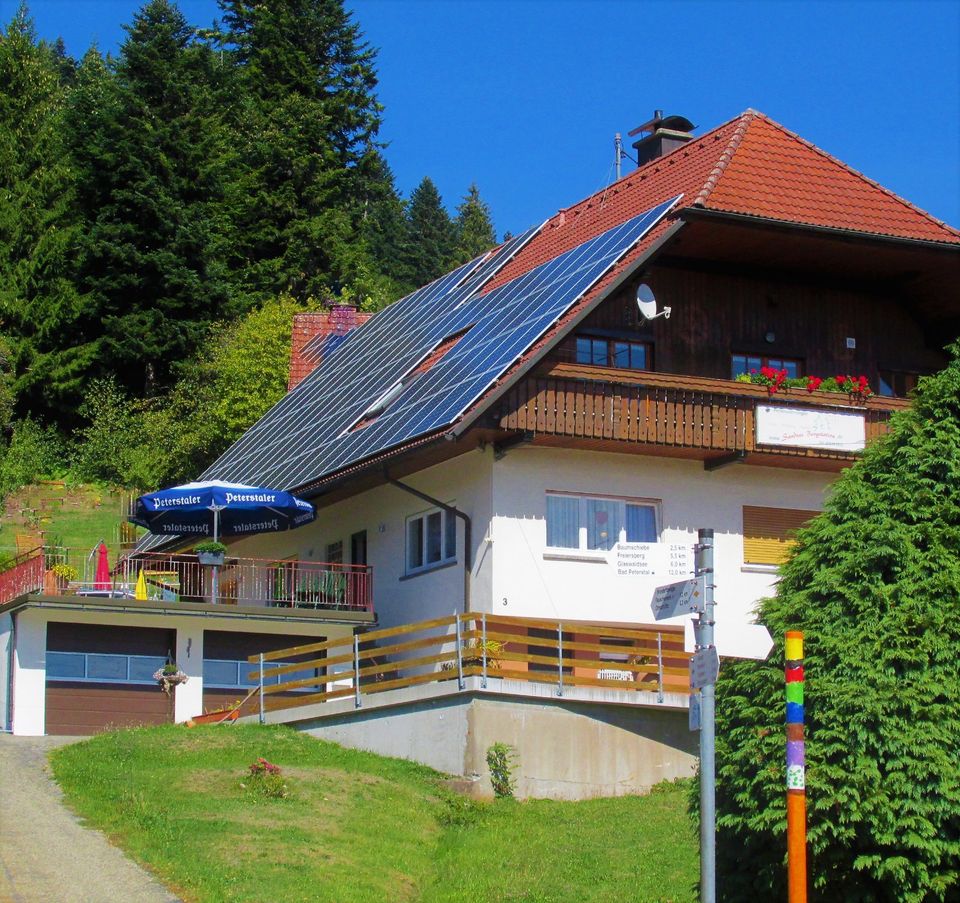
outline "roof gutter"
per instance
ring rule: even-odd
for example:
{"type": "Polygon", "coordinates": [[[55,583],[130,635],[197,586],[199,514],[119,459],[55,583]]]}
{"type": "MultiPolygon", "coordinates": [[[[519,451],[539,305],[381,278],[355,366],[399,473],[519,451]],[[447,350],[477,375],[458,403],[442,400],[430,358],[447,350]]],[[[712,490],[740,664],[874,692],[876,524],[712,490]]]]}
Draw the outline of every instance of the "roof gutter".
{"type": "Polygon", "coordinates": [[[390,476],[386,464],[383,471],[385,480],[400,489],[462,520],[464,524],[464,562],[463,585],[463,614],[471,612],[470,585],[470,577],[472,570],[471,550],[472,546],[472,522],[469,516],[455,507],[395,479],[390,476]]]}
{"type": "MultiPolygon", "coordinates": [[[[668,227],[662,236],[640,255],[628,266],[574,318],[565,327],[554,334],[549,344],[544,347],[543,353],[550,351],[572,333],[580,321],[616,291],[640,269],[649,264],[654,257],[664,249],[686,225],[685,221],[677,220],[668,227]]],[[[457,440],[508,390],[522,380],[526,375],[540,360],[542,353],[524,362],[488,392],[487,397],[457,424],[450,428],[446,435],[448,439],[457,440]]]]}
{"type": "Polygon", "coordinates": [[[908,238],[788,221],[766,217],[688,206],[675,211],[685,221],[709,221],[726,222],[751,227],[793,232],[799,231],[837,239],[861,242],[880,243],[906,247],[949,252],[960,252],[960,236],[956,243],[908,238]]]}

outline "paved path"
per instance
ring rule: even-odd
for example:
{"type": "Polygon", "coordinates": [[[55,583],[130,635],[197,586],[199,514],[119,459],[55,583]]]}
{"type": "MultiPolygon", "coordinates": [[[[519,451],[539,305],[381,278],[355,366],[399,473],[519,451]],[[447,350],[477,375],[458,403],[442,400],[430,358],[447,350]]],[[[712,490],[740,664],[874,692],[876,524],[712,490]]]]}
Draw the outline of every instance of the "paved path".
{"type": "Polygon", "coordinates": [[[178,899],[142,869],[130,861],[99,832],[82,826],[79,820],[64,807],[60,790],[51,778],[46,756],[50,749],[78,739],[59,737],[27,738],[0,734],[0,903],[178,903],[178,899]]]}

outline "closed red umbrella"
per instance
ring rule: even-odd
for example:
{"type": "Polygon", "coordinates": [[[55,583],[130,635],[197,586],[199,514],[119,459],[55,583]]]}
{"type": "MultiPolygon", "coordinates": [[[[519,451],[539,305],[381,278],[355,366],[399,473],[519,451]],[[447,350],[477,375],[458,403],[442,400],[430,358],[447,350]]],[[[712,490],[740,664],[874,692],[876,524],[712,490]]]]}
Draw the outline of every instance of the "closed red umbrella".
{"type": "Polygon", "coordinates": [[[110,590],[112,585],[110,570],[108,559],[108,550],[102,540],[97,548],[97,561],[95,575],[95,589],[101,590],[110,590]]]}

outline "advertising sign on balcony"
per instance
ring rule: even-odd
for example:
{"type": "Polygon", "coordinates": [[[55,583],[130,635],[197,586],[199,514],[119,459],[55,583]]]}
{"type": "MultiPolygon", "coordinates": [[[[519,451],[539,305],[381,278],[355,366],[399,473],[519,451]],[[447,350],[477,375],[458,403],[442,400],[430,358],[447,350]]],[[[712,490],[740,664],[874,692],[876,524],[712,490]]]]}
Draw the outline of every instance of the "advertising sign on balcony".
{"type": "Polygon", "coordinates": [[[865,443],[865,419],[863,413],[757,404],[756,410],[756,443],[760,444],[818,449],[839,452],[850,452],[863,450],[865,443]]]}

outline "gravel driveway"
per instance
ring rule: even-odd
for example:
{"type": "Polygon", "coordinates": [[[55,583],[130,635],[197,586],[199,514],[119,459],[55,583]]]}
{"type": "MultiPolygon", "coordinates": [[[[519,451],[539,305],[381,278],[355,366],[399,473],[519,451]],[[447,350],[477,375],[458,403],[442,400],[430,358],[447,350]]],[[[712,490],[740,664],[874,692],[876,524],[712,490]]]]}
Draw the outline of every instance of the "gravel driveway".
{"type": "Polygon", "coordinates": [[[90,903],[178,903],[178,899],[147,873],[129,860],[97,831],[85,827],[62,803],[62,794],[52,779],[46,757],[50,749],[80,739],[60,737],[15,737],[0,733],[0,902],[5,903],[90,903]]]}

